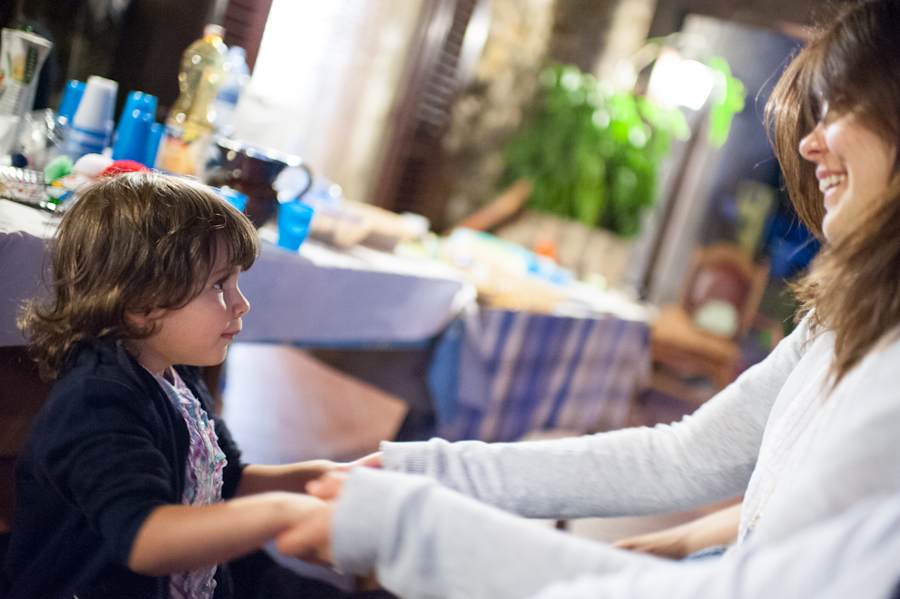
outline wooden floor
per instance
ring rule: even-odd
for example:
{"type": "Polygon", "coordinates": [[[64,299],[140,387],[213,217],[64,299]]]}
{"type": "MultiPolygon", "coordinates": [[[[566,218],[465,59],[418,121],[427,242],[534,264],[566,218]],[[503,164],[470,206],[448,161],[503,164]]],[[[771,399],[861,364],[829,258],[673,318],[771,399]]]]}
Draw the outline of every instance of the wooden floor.
{"type": "Polygon", "coordinates": [[[298,349],[273,344],[235,343],[230,349],[225,371],[222,415],[248,463],[276,464],[322,458],[338,461],[353,460],[378,450],[380,440],[393,440],[407,411],[406,403],[371,385],[342,373],[298,349]]]}

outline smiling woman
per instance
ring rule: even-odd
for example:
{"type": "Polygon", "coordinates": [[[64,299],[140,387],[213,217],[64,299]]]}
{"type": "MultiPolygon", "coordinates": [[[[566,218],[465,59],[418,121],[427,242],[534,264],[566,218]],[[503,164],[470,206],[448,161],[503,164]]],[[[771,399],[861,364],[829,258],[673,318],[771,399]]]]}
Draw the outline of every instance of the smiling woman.
{"type": "Polygon", "coordinates": [[[794,201],[809,226],[827,239],[827,247],[800,286],[806,316],[770,355],[681,422],[566,439],[513,443],[447,442],[383,443],[381,455],[364,463],[390,472],[358,467],[307,489],[332,504],[314,508],[314,516],[278,538],[281,551],[330,557],[343,571],[362,574],[374,569],[383,586],[403,597],[565,598],[626,597],[887,597],[900,579],[896,557],[900,543],[900,398],[896,372],[900,357],[900,197],[897,150],[900,127],[900,4],[896,0],[872,0],[844,4],[834,18],[819,28],[782,77],[769,103],[776,145],[794,201]],[[743,493],[737,540],[725,558],[679,565],[544,530],[511,515],[552,519],[660,514],[695,507],[743,493]]]}
{"type": "Polygon", "coordinates": [[[829,109],[826,101],[823,105],[823,117],[812,131],[801,140],[799,150],[802,157],[816,165],[816,173],[826,213],[821,225],[824,235],[830,241],[835,241],[848,231],[859,226],[861,220],[884,200],[896,159],[897,149],[866,126],[853,113],[837,114],[829,109]]]}
{"type": "Polygon", "coordinates": [[[817,31],[804,50],[794,59],[773,93],[767,114],[791,198],[805,225],[829,242],[806,276],[796,286],[797,294],[814,330],[833,331],[836,337],[833,371],[835,384],[900,323],[900,278],[897,273],[900,256],[900,237],[896,233],[900,215],[900,157],[897,150],[900,137],[900,37],[900,8],[896,2],[864,2],[865,10],[857,10],[855,5],[841,5],[832,26],[817,31]]]}

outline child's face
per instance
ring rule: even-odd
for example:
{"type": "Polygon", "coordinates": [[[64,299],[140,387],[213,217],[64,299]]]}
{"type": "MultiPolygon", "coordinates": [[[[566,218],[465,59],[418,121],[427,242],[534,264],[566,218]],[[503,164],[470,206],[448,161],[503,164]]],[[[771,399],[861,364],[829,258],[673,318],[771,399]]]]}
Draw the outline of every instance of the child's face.
{"type": "Polygon", "coordinates": [[[228,345],[241,330],[241,318],[249,309],[249,304],[238,288],[239,267],[230,270],[226,262],[227,250],[220,244],[212,271],[201,293],[182,308],[150,314],[147,318],[156,322],[156,331],[149,338],[129,341],[126,345],[142,365],[152,372],[162,375],[168,367],[178,364],[197,366],[209,366],[221,363],[225,358],[228,345]]]}

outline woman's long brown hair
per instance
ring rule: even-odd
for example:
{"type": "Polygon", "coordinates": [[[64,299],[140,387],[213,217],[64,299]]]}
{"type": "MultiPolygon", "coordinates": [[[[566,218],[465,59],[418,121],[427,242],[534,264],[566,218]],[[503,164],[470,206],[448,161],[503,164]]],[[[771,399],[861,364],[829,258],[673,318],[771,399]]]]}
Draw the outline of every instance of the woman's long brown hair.
{"type": "MultiPolygon", "coordinates": [[[[823,100],[828,102],[828,110],[841,114],[851,113],[864,125],[879,135],[895,153],[900,145],[900,3],[895,0],[876,0],[839,7],[828,25],[816,29],[806,45],[786,70],[767,104],[767,120],[792,202],[802,220],[817,236],[822,236],[823,201],[815,179],[815,166],[798,155],[799,141],[814,128],[821,114],[823,100]]],[[[870,212],[860,216],[857,226],[837,240],[830,240],[808,271],[793,287],[801,305],[797,318],[809,315],[811,329],[817,334],[831,330],[835,335],[834,360],[831,371],[834,386],[888,334],[896,334],[900,321],[900,153],[896,154],[891,179],[881,197],[872,202],[870,212]]]]}

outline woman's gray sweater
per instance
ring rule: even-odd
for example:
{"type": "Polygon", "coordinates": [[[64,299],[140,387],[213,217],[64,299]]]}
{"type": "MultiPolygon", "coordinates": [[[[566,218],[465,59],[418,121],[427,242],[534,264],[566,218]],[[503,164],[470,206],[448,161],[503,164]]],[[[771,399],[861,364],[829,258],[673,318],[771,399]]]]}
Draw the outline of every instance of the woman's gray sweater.
{"type": "MultiPolygon", "coordinates": [[[[551,582],[588,574],[606,574],[670,568],[672,564],[539,527],[521,518],[567,518],[654,514],[688,509],[745,493],[739,544],[721,563],[738,563],[761,549],[793,542],[844,513],[867,497],[900,492],[900,342],[880,345],[828,395],[828,371],[833,353],[833,335],[826,334],[813,338],[804,322],[766,358],[693,414],[672,425],[630,429],[569,439],[502,444],[474,442],[448,443],[439,439],[421,443],[384,443],[383,468],[422,476],[357,469],[349,475],[333,516],[332,546],[337,565],[349,573],[376,571],[382,584],[403,597],[525,598],[551,582]]],[[[653,597],[664,596],[673,579],[668,580],[653,597]]]]}

